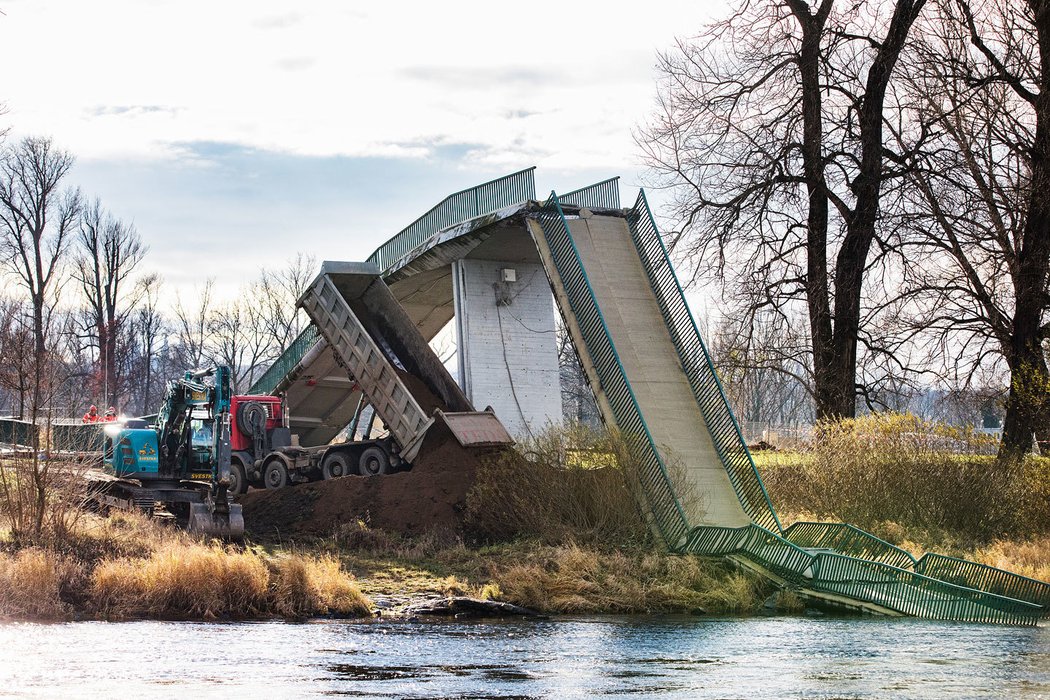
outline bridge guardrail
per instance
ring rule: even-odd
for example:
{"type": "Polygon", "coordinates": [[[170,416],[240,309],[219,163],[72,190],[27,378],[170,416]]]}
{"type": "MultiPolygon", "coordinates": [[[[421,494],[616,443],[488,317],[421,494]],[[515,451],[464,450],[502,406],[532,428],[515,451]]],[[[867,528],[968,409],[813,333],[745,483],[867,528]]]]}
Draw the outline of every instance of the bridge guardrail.
{"type": "Polygon", "coordinates": [[[568,230],[558,195],[553,192],[537,216],[558,275],[595,370],[599,376],[603,392],[615,416],[618,428],[642,465],[640,476],[655,523],[666,543],[672,548],[680,544],[689,524],[668,473],[638,406],[635,397],[614,346],[575,245],[568,230]]]}
{"type": "Polygon", "coordinates": [[[527,169],[451,194],[399,232],[375,251],[368,259],[384,273],[396,262],[424,242],[436,232],[453,225],[513,205],[535,199],[535,166],[527,169]]]}
{"type": "Polygon", "coordinates": [[[658,231],[643,190],[639,194],[634,208],[629,211],[627,219],[633,241],[665,320],[666,325],[715,447],[743,508],[753,521],[779,533],[782,528],[729,404],[718,376],[686,302],[684,294],[658,231]]]}
{"type": "Polygon", "coordinates": [[[256,380],[248,390],[248,394],[271,394],[284,377],[288,375],[302,359],[313,345],[320,340],[320,336],[315,326],[310,323],[282,353],[266,371],[256,380]]]}

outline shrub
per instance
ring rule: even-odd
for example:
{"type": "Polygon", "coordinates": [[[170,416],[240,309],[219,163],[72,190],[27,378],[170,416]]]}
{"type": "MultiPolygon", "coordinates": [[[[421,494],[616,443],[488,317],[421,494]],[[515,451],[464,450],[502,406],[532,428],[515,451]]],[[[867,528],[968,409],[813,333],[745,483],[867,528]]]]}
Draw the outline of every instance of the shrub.
{"type": "Polygon", "coordinates": [[[635,464],[617,436],[591,430],[577,425],[547,431],[520,444],[516,451],[508,451],[483,463],[467,499],[466,521],[468,532],[484,541],[506,541],[521,537],[535,537],[547,542],[562,542],[569,539],[617,544],[627,544],[648,541],[649,531],[633,492],[635,464]]]}
{"type": "Polygon", "coordinates": [[[996,443],[988,437],[899,414],[878,414],[855,419],[820,424],[813,446],[789,463],[782,458],[766,467],[764,477],[774,502],[785,511],[811,513],[820,518],[842,520],[881,533],[896,529],[949,531],[966,540],[985,541],[1004,536],[1022,536],[1046,530],[1050,525],[1048,461],[1032,457],[1021,460],[999,460],[992,456],[996,443]]]}

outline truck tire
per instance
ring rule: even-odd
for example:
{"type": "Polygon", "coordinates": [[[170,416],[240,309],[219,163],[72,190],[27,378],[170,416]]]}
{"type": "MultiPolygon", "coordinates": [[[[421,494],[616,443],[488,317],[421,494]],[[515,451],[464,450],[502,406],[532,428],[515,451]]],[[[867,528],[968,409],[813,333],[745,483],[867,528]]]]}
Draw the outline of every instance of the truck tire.
{"type": "Polygon", "coordinates": [[[232,461],[230,465],[229,482],[228,491],[230,495],[239,495],[247,492],[248,485],[247,479],[244,468],[239,461],[232,461]]]}
{"type": "Polygon", "coordinates": [[[288,483],[288,473],[287,468],[283,461],[279,458],[273,458],[264,465],[263,472],[263,483],[267,489],[277,489],[285,487],[288,483]]]}
{"type": "Polygon", "coordinates": [[[373,446],[363,450],[358,461],[360,475],[371,476],[381,475],[389,473],[391,469],[389,459],[385,451],[378,447],[373,446]]]}
{"type": "Polygon", "coordinates": [[[356,473],[351,466],[351,460],[349,455],[343,452],[337,452],[325,457],[322,466],[322,476],[324,480],[328,480],[345,476],[356,473]]]}

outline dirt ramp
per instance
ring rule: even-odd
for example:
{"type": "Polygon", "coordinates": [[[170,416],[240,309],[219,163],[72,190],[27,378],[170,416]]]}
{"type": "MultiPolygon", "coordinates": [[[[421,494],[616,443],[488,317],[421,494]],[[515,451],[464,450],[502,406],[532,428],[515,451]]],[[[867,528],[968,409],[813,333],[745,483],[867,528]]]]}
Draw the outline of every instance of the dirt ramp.
{"type": "Polygon", "coordinates": [[[384,476],[366,477],[353,476],[269,491],[254,491],[241,497],[247,533],[254,537],[264,539],[326,536],[344,523],[363,519],[370,527],[398,532],[411,536],[433,531],[462,531],[466,496],[475,480],[481,454],[462,447],[440,422],[430,429],[411,471],[384,476]]]}

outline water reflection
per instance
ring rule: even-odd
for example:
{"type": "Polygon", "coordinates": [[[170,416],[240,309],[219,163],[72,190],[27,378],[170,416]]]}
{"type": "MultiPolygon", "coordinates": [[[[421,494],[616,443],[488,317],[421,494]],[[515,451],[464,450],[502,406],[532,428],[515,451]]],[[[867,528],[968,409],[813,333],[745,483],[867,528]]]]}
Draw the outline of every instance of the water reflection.
{"type": "Polygon", "coordinates": [[[123,696],[192,697],[317,697],[333,695],[372,698],[579,698],[605,695],[684,698],[765,697],[1038,697],[1050,694],[1050,627],[1029,629],[884,620],[784,618],[742,619],[666,618],[591,618],[533,622],[471,623],[350,622],[213,624],[144,622],[117,624],[0,625],[0,697],[112,697],[114,689],[123,696]]]}

